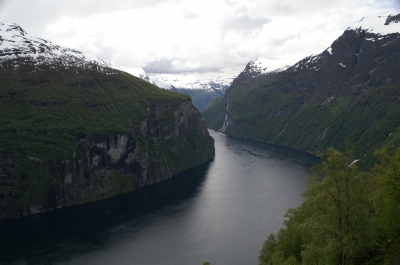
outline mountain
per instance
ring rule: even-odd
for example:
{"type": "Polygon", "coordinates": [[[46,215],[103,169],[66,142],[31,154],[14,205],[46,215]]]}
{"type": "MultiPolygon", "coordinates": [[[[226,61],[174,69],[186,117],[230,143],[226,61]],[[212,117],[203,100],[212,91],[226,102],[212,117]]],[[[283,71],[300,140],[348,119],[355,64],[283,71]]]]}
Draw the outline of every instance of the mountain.
{"type": "Polygon", "coordinates": [[[343,150],[346,140],[356,145],[355,153],[365,165],[373,157],[372,153],[374,149],[383,145],[400,145],[400,118],[400,15],[384,14],[386,15],[364,17],[357,24],[350,27],[324,51],[318,54],[309,56],[289,66],[273,71],[251,71],[255,62],[250,62],[245,69],[234,81],[223,97],[218,98],[211,102],[203,114],[209,127],[233,136],[286,145],[312,152],[326,150],[330,145],[343,150]]]}
{"type": "MultiPolygon", "coordinates": [[[[74,49],[61,47],[45,40],[28,35],[21,27],[16,24],[5,21],[0,21],[0,63],[4,62],[16,60],[24,64],[40,65],[47,64],[61,64],[63,68],[78,67],[82,69],[101,69],[113,67],[111,64],[92,54],[88,53],[83,54],[82,52],[74,49]]],[[[17,63],[15,67],[20,67],[17,63]]]]}
{"type": "Polygon", "coordinates": [[[153,83],[161,88],[172,90],[173,89],[201,90],[207,91],[209,92],[214,91],[220,93],[224,93],[225,89],[233,82],[234,77],[224,77],[217,75],[210,75],[198,74],[181,74],[177,75],[171,74],[160,74],[150,77],[153,83]]]}
{"type": "Polygon", "coordinates": [[[173,91],[188,95],[191,97],[194,105],[199,108],[200,112],[204,111],[207,105],[215,98],[222,95],[232,82],[234,78],[233,76],[224,76],[212,74],[203,74],[188,73],[184,74],[159,74],[150,77],[150,82],[161,88],[167,89],[173,91]]]}
{"type": "Polygon", "coordinates": [[[173,175],[210,160],[214,155],[213,141],[197,108],[193,106],[190,97],[162,89],[124,72],[112,68],[110,64],[97,57],[56,45],[48,41],[30,36],[17,24],[1,21],[0,27],[0,219],[29,215],[57,208],[103,199],[169,178],[173,175]]]}
{"type": "Polygon", "coordinates": [[[134,68],[124,69],[120,69],[132,75],[144,80],[153,84],[153,83],[150,79],[150,78],[144,70],[144,69],[140,67],[136,67],[134,68]]]}
{"type": "Polygon", "coordinates": [[[245,68],[242,72],[244,74],[255,79],[259,77],[259,76],[263,76],[268,74],[271,73],[276,73],[284,71],[298,61],[300,60],[292,58],[288,59],[279,59],[275,60],[264,58],[256,58],[251,61],[247,64],[245,68]]]}
{"type": "Polygon", "coordinates": [[[171,74],[159,74],[150,76],[145,72],[143,68],[121,68],[126,72],[149,82],[161,88],[184,94],[190,96],[194,105],[202,112],[203,112],[208,104],[215,98],[222,95],[232,82],[235,76],[227,75],[222,75],[210,73],[206,74],[191,73],[171,74]]]}

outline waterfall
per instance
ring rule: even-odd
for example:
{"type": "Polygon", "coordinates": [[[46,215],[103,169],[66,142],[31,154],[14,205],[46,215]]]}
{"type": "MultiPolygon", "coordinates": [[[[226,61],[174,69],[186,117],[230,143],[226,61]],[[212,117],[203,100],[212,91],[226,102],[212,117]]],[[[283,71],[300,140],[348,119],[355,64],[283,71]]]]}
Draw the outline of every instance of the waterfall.
{"type": "Polygon", "coordinates": [[[223,132],[225,132],[226,128],[227,130],[228,122],[228,114],[230,105],[229,100],[229,98],[227,98],[227,107],[225,119],[221,130],[223,132]]]}

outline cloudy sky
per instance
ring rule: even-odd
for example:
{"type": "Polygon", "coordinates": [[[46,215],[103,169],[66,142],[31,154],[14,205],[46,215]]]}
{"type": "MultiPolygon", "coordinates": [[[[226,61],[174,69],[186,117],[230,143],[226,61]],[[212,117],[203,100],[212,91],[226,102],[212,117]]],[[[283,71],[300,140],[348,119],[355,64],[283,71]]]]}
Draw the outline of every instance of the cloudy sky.
{"type": "Polygon", "coordinates": [[[51,41],[56,44],[94,53],[115,65],[125,68],[134,67],[142,67],[149,73],[215,72],[232,73],[240,72],[251,59],[258,58],[278,59],[303,57],[323,51],[348,27],[366,15],[400,11],[400,0],[174,0],[70,0],[66,1],[52,0],[0,0],[0,19],[17,23],[31,35],[51,41]]]}

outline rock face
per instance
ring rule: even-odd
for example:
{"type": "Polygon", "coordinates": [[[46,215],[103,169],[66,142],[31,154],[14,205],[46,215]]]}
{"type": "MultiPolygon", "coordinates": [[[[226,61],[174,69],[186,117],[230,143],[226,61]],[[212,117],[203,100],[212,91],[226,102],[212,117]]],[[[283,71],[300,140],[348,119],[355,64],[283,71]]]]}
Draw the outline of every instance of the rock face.
{"type": "MultiPolygon", "coordinates": [[[[24,207],[15,212],[10,201],[17,201],[22,198],[13,198],[16,194],[4,194],[1,199],[1,218],[16,217],[22,215],[29,215],[67,206],[103,199],[169,178],[173,175],[213,158],[213,142],[197,109],[188,100],[183,102],[173,110],[174,122],[163,128],[157,124],[157,112],[162,112],[162,108],[172,108],[172,106],[154,105],[146,110],[146,117],[141,121],[137,132],[140,136],[129,134],[95,135],[89,136],[80,133],[74,136],[78,148],[68,159],[56,161],[46,161],[36,157],[26,157],[36,166],[42,168],[44,176],[40,176],[32,182],[42,182],[40,187],[36,187],[34,183],[27,187],[27,193],[45,189],[42,195],[24,199],[24,207]],[[155,147],[154,149],[146,148],[137,138],[147,139],[147,144],[152,143],[155,147]],[[190,143],[193,139],[196,143],[190,143]],[[48,179],[43,181],[43,177],[48,179]],[[28,199],[32,201],[27,203],[28,199]]],[[[16,169],[20,167],[11,155],[5,154],[2,158],[2,172],[0,185],[5,189],[9,186],[19,185],[19,177],[16,169]]]]}
{"type": "MultiPolygon", "coordinates": [[[[73,136],[76,148],[70,154],[69,158],[57,160],[48,159],[44,156],[37,155],[38,157],[30,156],[22,150],[22,158],[9,154],[17,150],[7,150],[3,152],[0,164],[1,173],[0,182],[1,195],[0,200],[0,219],[34,214],[57,208],[103,199],[163,180],[192,167],[199,165],[213,158],[214,154],[213,140],[209,135],[206,127],[197,108],[188,99],[177,105],[172,105],[156,103],[146,109],[143,120],[138,124],[136,132],[130,133],[95,134],[89,135],[80,133],[73,136]],[[173,121],[169,123],[164,123],[164,115],[173,116],[173,121]],[[32,172],[26,167],[36,167],[41,173],[32,172]],[[20,186],[25,190],[19,190],[20,186]]],[[[26,132],[13,132],[17,134],[26,134],[26,132]]]]}
{"type": "Polygon", "coordinates": [[[212,102],[203,114],[210,128],[221,130],[230,135],[286,145],[313,152],[332,146],[343,148],[344,142],[349,141],[356,145],[356,155],[369,158],[373,149],[384,144],[400,145],[399,119],[400,115],[399,96],[400,76],[400,26],[396,19],[399,15],[365,17],[356,25],[347,29],[329,48],[319,54],[304,58],[286,69],[258,74],[249,74],[249,65],[235,80],[224,96],[212,102]]]}
{"type": "Polygon", "coordinates": [[[103,199],[169,178],[173,175],[206,162],[214,157],[214,143],[197,108],[193,106],[190,97],[158,88],[150,83],[110,67],[105,63],[88,60],[86,56],[78,57],[80,53],[62,48],[49,42],[28,36],[20,27],[13,24],[4,32],[0,31],[0,213],[0,220],[34,214],[57,208],[103,199]]]}

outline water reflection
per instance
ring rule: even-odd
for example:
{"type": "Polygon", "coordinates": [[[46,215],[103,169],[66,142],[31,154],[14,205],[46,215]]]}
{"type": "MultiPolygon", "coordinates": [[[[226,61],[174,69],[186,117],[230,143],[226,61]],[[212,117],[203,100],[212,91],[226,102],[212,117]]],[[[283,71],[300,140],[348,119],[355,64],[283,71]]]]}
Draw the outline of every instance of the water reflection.
{"type": "MultiPolygon", "coordinates": [[[[92,251],[111,244],[110,240],[116,241],[118,239],[107,236],[110,234],[124,234],[133,228],[139,231],[141,227],[151,225],[155,218],[150,214],[167,206],[179,205],[182,201],[189,200],[199,192],[206,177],[208,170],[212,161],[205,164],[177,175],[168,180],[102,201],[60,209],[15,220],[0,222],[0,262],[10,262],[17,259],[22,260],[33,259],[27,264],[50,264],[54,261],[60,259],[61,252],[67,259],[69,255],[75,255],[79,252],[92,251]],[[51,253],[56,253],[54,258],[51,253]]],[[[177,213],[169,211],[164,217],[170,217],[177,213]]],[[[184,211],[183,207],[177,207],[176,211],[184,211]]]]}

